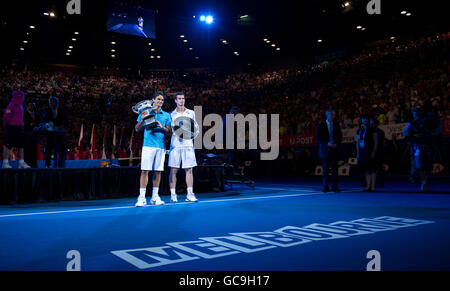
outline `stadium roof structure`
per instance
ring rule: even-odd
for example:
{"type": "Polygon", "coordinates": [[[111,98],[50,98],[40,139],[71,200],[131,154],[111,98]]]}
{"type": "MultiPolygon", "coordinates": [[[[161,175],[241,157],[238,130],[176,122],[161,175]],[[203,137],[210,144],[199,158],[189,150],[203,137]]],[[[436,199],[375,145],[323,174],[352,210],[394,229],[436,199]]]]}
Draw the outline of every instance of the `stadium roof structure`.
{"type": "Polygon", "coordinates": [[[92,65],[141,68],[178,68],[242,66],[252,65],[312,63],[321,56],[334,56],[360,48],[368,43],[383,39],[406,37],[437,31],[448,32],[448,23],[442,1],[415,2],[410,0],[381,1],[381,15],[369,15],[366,8],[369,0],[303,0],[295,1],[273,0],[264,1],[210,0],[159,0],[149,1],[143,0],[115,1],[99,0],[91,1],[81,0],[81,14],[68,14],[66,7],[69,0],[44,0],[40,1],[9,1],[3,5],[0,15],[3,48],[7,51],[2,56],[3,62],[53,63],[88,66],[92,65]],[[156,39],[152,39],[109,32],[106,28],[108,9],[112,5],[123,5],[155,10],[156,39]],[[210,13],[215,20],[209,25],[199,20],[200,16],[210,13]]]}

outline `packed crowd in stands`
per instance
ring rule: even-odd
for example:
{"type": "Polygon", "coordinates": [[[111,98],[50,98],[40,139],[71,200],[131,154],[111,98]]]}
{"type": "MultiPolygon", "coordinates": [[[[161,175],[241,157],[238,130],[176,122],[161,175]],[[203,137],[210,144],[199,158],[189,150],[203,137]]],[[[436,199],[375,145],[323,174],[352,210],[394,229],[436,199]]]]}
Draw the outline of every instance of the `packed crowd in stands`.
{"type": "MultiPolygon", "coordinates": [[[[121,143],[122,151],[115,156],[129,157],[128,147],[137,116],[131,111],[131,107],[141,100],[149,99],[155,90],[162,90],[168,94],[163,110],[171,111],[175,106],[170,94],[177,91],[185,92],[187,100],[186,107],[203,106],[203,114],[214,113],[225,115],[232,106],[239,106],[242,114],[253,113],[280,114],[280,135],[312,133],[316,124],[323,118],[325,110],[330,107],[334,108],[343,129],[357,127],[361,113],[375,114],[380,124],[409,122],[412,108],[428,102],[439,117],[450,117],[449,88],[448,34],[441,34],[410,41],[393,39],[382,45],[370,47],[353,57],[325,62],[314,66],[283,69],[264,73],[248,72],[224,76],[210,72],[168,73],[164,75],[147,72],[137,75],[120,73],[112,69],[91,70],[79,72],[33,69],[17,65],[2,68],[0,72],[0,106],[4,109],[8,103],[13,90],[22,89],[38,104],[38,111],[46,110],[48,96],[58,96],[61,104],[69,113],[70,124],[67,130],[67,145],[70,150],[70,158],[90,158],[88,154],[92,125],[96,123],[97,151],[101,152],[104,134],[106,127],[108,144],[112,144],[112,125],[117,125],[117,144],[121,143]],[[81,125],[85,128],[82,148],[77,148],[81,125]]],[[[133,143],[135,152],[139,150],[138,138],[133,143]]]]}

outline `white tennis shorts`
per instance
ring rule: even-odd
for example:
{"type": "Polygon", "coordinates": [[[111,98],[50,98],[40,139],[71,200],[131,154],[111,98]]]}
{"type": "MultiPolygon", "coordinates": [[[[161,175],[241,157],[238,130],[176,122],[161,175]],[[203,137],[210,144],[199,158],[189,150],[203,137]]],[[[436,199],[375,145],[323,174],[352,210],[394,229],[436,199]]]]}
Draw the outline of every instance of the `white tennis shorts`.
{"type": "Polygon", "coordinates": [[[168,162],[169,167],[175,168],[179,168],[181,164],[183,169],[190,168],[197,166],[194,148],[190,147],[191,148],[176,148],[172,149],[169,153],[169,164],[168,162]]]}
{"type": "Polygon", "coordinates": [[[165,149],[158,148],[152,147],[148,147],[144,146],[142,149],[141,162],[141,170],[154,171],[164,171],[165,153],[165,149]]]}

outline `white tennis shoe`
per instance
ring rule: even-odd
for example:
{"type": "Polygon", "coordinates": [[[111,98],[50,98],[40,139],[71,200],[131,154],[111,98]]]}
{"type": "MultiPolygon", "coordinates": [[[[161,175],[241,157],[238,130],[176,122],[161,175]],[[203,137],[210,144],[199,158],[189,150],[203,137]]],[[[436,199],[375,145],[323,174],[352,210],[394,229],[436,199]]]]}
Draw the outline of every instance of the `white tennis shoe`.
{"type": "Polygon", "coordinates": [[[144,197],[138,197],[137,203],[135,205],[136,207],[140,207],[145,206],[147,205],[146,198],[144,197]]]}
{"type": "Polygon", "coordinates": [[[8,169],[7,168],[9,169],[13,167],[7,162],[4,162],[2,166],[2,168],[8,169]]]}
{"type": "Polygon", "coordinates": [[[190,194],[187,194],[186,198],[186,202],[198,202],[198,199],[196,198],[194,193],[190,194]]]}
{"type": "Polygon", "coordinates": [[[151,199],[150,202],[151,205],[163,205],[166,203],[159,198],[161,197],[157,197],[155,200],[151,199]]]}
{"type": "Polygon", "coordinates": [[[23,164],[22,162],[19,166],[20,169],[26,169],[31,168],[25,161],[23,164]]]}

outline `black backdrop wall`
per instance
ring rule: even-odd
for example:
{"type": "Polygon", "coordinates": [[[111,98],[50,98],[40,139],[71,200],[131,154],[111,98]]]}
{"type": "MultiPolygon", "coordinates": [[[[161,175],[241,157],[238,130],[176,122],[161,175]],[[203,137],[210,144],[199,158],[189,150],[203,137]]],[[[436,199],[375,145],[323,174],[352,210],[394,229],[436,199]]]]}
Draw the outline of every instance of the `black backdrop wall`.
{"type": "MultiPolygon", "coordinates": [[[[139,196],[139,185],[140,169],[136,167],[118,167],[112,168],[66,169],[12,169],[0,170],[0,204],[17,203],[82,200],[134,197],[139,196]]],[[[223,166],[199,166],[194,168],[194,192],[198,193],[216,191],[216,192],[225,191],[224,184],[224,173],[223,166]]],[[[169,169],[166,169],[163,173],[159,190],[159,195],[169,195],[169,169]]],[[[185,171],[178,171],[177,180],[177,194],[186,194],[185,171]]],[[[152,188],[151,171],[146,195],[151,195],[152,188]]]]}

